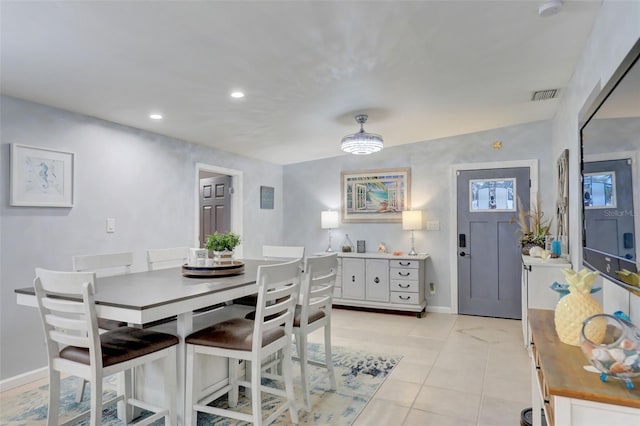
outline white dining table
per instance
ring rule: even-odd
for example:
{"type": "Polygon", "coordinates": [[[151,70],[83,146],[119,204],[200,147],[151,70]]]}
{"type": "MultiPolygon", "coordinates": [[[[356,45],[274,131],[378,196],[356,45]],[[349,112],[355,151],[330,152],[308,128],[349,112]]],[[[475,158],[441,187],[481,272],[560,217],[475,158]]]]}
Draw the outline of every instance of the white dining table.
{"type": "MultiPolygon", "coordinates": [[[[193,330],[193,311],[222,303],[257,292],[256,278],[258,266],[277,263],[273,261],[244,259],[244,273],[238,275],[198,278],[183,276],[181,268],[173,268],[97,278],[95,298],[97,315],[103,318],[125,322],[135,325],[142,325],[177,316],[177,335],[180,341],[177,351],[177,401],[178,424],[184,424],[185,378],[185,356],[186,352],[185,339],[193,330]]],[[[37,307],[34,287],[15,289],[18,305],[37,307]]]]}

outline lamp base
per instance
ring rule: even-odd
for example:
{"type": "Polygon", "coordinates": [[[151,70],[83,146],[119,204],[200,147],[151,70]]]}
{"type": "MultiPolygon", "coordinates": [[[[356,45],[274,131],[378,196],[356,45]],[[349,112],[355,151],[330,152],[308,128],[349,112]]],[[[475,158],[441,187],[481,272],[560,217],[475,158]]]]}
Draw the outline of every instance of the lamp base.
{"type": "Polygon", "coordinates": [[[335,251],[330,247],[329,247],[324,251],[327,253],[331,253],[335,251]]]}
{"type": "Polygon", "coordinates": [[[412,247],[409,253],[407,254],[413,256],[419,255],[418,254],[413,247],[412,247]]]}

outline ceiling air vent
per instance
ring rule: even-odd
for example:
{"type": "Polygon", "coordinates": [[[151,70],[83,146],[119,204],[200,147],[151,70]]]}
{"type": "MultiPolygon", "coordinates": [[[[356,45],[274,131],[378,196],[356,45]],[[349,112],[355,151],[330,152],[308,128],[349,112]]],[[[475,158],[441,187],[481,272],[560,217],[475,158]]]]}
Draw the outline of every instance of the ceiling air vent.
{"type": "Polygon", "coordinates": [[[546,90],[536,91],[532,93],[531,101],[539,101],[551,99],[556,98],[558,93],[558,89],[550,89],[546,90]]]}

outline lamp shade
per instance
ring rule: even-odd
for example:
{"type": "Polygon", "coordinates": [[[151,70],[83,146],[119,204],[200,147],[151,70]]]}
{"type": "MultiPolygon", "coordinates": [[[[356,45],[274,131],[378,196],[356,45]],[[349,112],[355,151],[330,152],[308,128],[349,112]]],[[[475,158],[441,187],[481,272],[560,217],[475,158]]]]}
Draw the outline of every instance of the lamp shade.
{"type": "Polygon", "coordinates": [[[422,211],[418,210],[411,211],[402,211],[402,224],[403,230],[417,230],[422,229],[422,211]]]}
{"type": "Polygon", "coordinates": [[[338,228],[339,222],[339,216],[338,211],[321,211],[321,229],[333,229],[338,228]]]}

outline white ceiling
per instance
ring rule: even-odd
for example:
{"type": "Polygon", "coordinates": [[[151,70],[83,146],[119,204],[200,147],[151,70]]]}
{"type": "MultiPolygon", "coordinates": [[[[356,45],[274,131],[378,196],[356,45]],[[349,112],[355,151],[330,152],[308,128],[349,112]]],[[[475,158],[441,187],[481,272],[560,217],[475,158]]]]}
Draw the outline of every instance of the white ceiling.
{"type": "Polygon", "coordinates": [[[600,7],[600,1],[565,1],[561,13],[543,19],[536,13],[541,1],[191,1],[34,2],[2,0],[0,4],[1,58],[0,90],[5,94],[281,164],[286,164],[340,155],[340,138],[359,129],[353,117],[358,113],[370,114],[365,130],[383,135],[387,147],[552,118],[559,100],[530,102],[531,91],[566,87],[600,7]],[[230,99],[229,92],[240,88],[247,94],[243,100],[230,99]],[[158,123],[147,118],[150,112],[161,112],[166,118],[158,123]]]}

